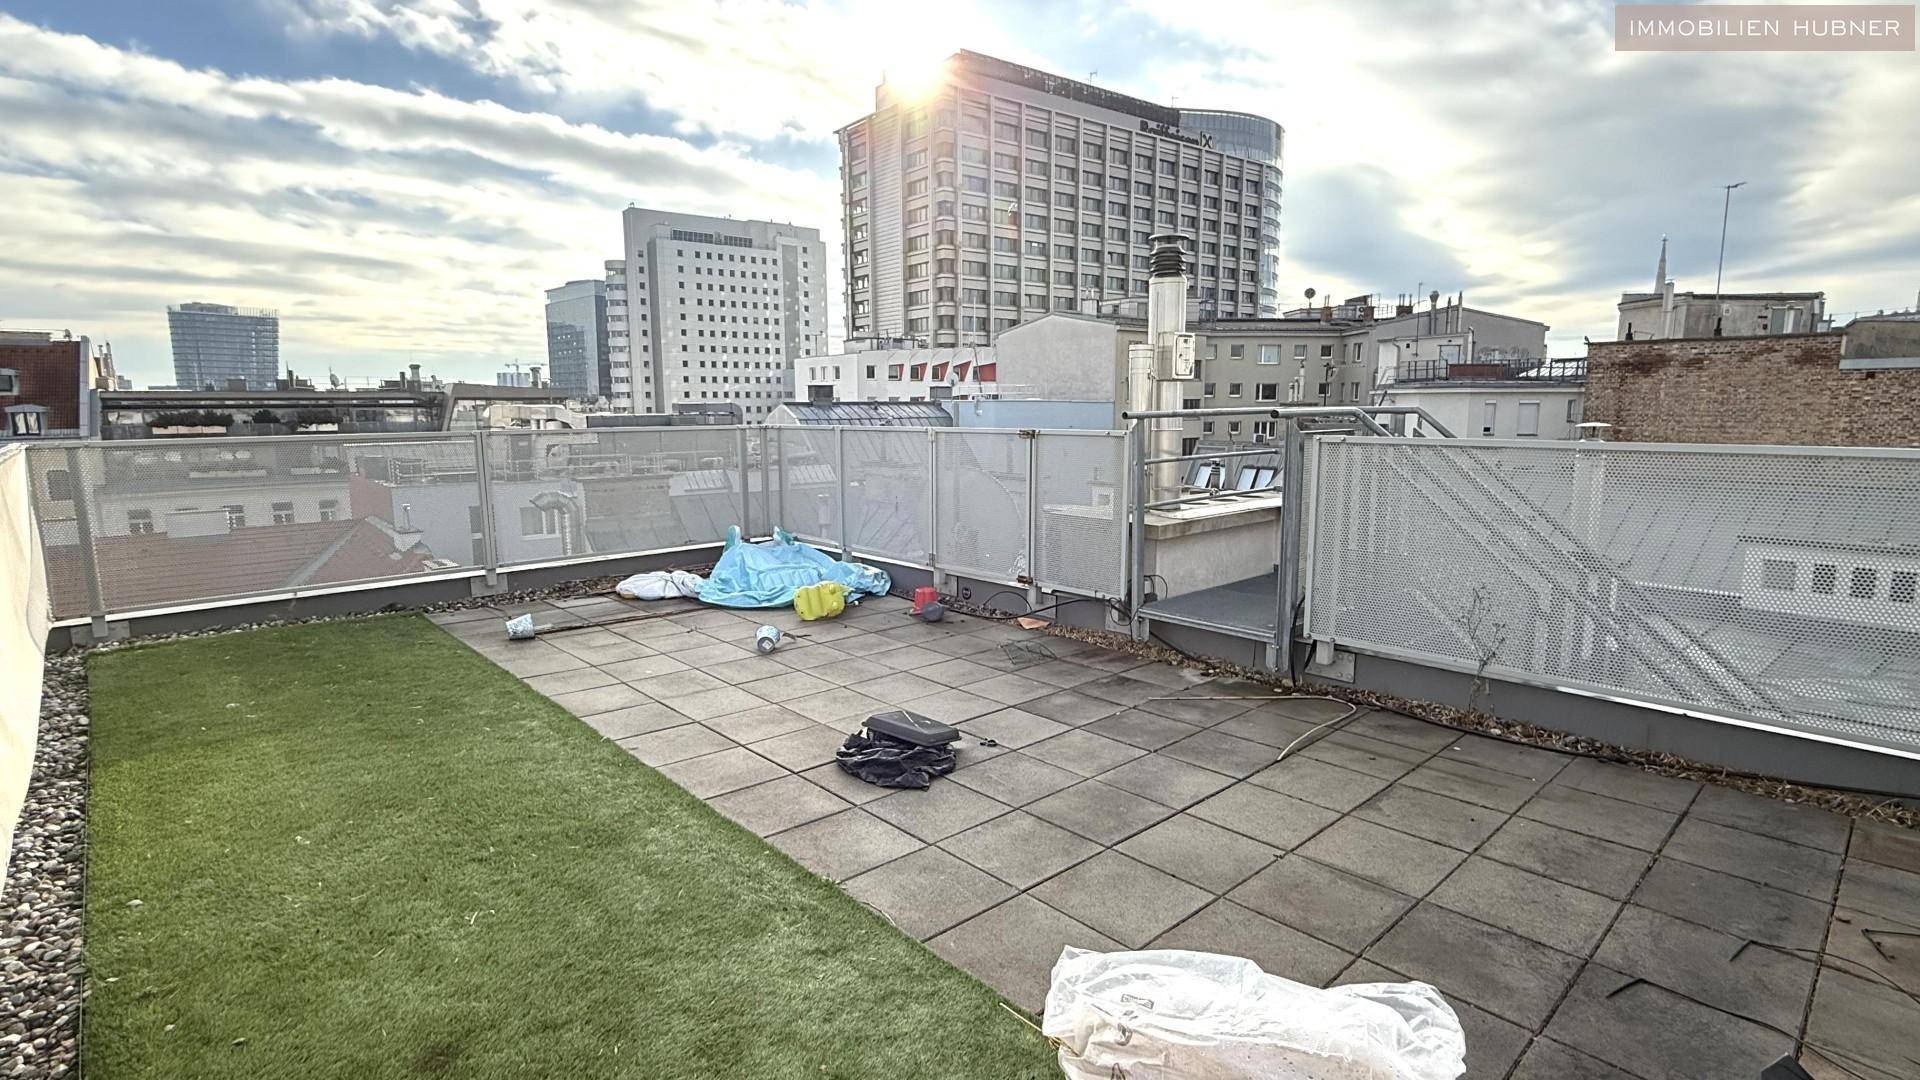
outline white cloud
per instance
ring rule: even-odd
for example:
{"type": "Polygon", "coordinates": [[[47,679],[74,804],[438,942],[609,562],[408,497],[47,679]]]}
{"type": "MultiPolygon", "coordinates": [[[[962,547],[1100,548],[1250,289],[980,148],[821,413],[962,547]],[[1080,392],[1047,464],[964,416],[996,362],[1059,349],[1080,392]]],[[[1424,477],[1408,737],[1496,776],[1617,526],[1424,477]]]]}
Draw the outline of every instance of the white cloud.
{"type": "Polygon", "coordinates": [[[838,211],[832,181],[753,160],[734,147],[699,149],[678,138],[625,134],[487,103],[335,80],[285,81],[227,76],[41,29],[0,15],[0,112],[9,117],[8,139],[0,147],[0,234],[14,239],[0,253],[10,323],[64,326],[116,341],[122,361],[140,381],[169,381],[163,306],[196,298],[281,309],[287,357],[296,364],[336,362],[354,372],[385,371],[406,352],[445,374],[486,377],[500,361],[544,355],[540,291],[570,278],[598,276],[602,260],[620,255],[618,209],[630,201],[704,212],[794,220],[831,231],[838,211]]]}

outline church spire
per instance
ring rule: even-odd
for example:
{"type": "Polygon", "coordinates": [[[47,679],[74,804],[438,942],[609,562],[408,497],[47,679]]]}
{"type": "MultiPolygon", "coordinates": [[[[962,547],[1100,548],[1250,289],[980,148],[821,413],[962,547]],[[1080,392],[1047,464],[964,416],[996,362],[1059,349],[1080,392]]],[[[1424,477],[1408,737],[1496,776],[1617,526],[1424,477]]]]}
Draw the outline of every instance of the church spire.
{"type": "Polygon", "coordinates": [[[1668,279],[1667,262],[1667,237],[1664,233],[1661,238],[1661,246],[1653,292],[1657,294],[1663,292],[1668,279]]]}

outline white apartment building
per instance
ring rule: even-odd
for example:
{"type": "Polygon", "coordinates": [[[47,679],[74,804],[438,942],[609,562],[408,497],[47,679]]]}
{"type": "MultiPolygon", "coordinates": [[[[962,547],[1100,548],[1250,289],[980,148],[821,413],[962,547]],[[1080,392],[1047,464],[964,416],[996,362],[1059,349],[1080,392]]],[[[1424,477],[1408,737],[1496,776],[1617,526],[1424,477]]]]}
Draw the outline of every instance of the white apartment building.
{"type": "Polygon", "coordinates": [[[874,112],[840,130],[849,337],[908,336],[935,347],[990,344],[1001,331],[1051,312],[1097,312],[1103,302],[1146,294],[1150,234],[1178,233],[1194,257],[1190,294],[1203,318],[1270,316],[1276,309],[1283,129],[1271,120],[1244,113],[1175,109],[963,50],[948,58],[933,89],[910,95],[884,83],[876,89],[874,112]]]}
{"type": "Polygon", "coordinates": [[[851,402],[900,401],[921,402],[998,393],[995,351],[992,347],[919,348],[889,342],[833,354],[800,357],[794,361],[794,378],[801,400],[851,402]]]}
{"type": "Polygon", "coordinates": [[[610,370],[615,408],[643,412],[671,412],[675,403],[737,402],[747,422],[764,419],[775,406],[793,394],[792,359],[827,351],[827,267],[819,230],[772,222],[710,217],[630,207],[623,212],[624,258],[607,263],[610,370]]]}

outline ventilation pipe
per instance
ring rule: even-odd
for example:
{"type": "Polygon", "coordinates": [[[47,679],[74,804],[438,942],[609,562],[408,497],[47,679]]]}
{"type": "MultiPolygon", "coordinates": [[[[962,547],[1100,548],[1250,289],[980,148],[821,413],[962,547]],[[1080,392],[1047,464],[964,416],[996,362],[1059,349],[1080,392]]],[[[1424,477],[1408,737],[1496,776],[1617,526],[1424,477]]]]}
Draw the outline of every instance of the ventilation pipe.
{"type": "MultiPolygon", "coordinates": [[[[1173,412],[1182,408],[1182,383],[1175,378],[1175,360],[1186,326],[1188,278],[1185,259],[1178,235],[1165,234],[1152,237],[1153,252],[1150,263],[1147,339],[1152,348],[1151,384],[1154,411],[1173,412]]],[[[1172,458],[1180,455],[1183,423],[1179,417],[1163,417],[1150,420],[1152,458],[1172,458]]],[[[1180,462],[1168,462],[1154,466],[1151,478],[1151,500],[1157,501],[1178,498],[1181,474],[1180,462]]]]}

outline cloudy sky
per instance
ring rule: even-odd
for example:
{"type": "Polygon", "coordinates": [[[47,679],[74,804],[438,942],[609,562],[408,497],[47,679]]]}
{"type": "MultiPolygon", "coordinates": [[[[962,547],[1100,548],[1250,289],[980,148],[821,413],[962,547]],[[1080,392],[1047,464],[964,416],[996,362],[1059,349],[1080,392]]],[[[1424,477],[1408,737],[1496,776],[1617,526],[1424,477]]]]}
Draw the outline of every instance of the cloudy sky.
{"type": "Polygon", "coordinates": [[[542,291],[619,255],[618,210],[628,204],[796,221],[838,236],[833,129],[865,113],[883,72],[910,73],[963,46],[1176,105],[1259,111],[1287,127],[1284,296],[1465,290],[1469,302],[1550,322],[1555,354],[1579,355],[1582,335],[1611,336],[1616,293],[1649,286],[1660,234],[1673,237],[1672,272],[1683,288],[1711,289],[1723,184],[1737,180],[1726,289],[1825,289],[1836,312],[1911,306],[1920,287],[1920,61],[1912,54],[1614,54],[1611,3],[1340,2],[951,0],[942,4],[744,0],[0,0],[0,327],[69,328],[111,342],[137,385],[172,381],[163,308],[190,299],[279,309],[285,359],[305,374],[377,375],[414,360],[440,375],[487,379],[508,360],[543,360],[542,291]]]}

